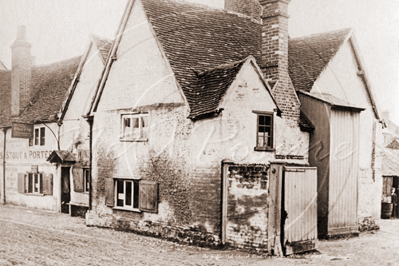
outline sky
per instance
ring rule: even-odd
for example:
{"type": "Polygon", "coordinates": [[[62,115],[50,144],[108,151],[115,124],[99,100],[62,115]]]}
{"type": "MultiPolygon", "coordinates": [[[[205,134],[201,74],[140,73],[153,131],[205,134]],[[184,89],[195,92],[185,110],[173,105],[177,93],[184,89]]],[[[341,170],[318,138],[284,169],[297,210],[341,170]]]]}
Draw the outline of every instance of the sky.
{"type": "MultiPolygon", "coordinates": [[[[292,0],[289,6],[289,33],[291,37],[298,37],[315,33],[350,27],[354,28],[357,42],[364,60],[367,73],[381,110],[391,110],[391,117],[394,122],[399,125],[399,75],[399,0],[292,0]]],[[[83,53],[88,44],[90,34],[113,38],[126,5],[127,0],[0,0],[0,59],[9,69],[11,65],[11,45],[15,39],[18,25],[27,25],[27,39],[32,45],[32,55],[36,57],[36,64],[46,64],[79,55],[83,53]]],[[[223,8],[224,0],[186,0],[219,8],[223,8]]]]}

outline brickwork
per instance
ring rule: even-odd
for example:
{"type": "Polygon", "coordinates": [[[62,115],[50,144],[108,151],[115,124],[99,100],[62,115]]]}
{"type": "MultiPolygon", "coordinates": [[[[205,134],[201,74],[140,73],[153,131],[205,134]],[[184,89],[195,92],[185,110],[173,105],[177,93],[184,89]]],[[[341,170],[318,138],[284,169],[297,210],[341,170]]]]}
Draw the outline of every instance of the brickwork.
{"type": "Polygon", "coordinates": [[[254,18],[255,19],[259,20],[262,12],[262,8],[258,0],[225,0],[225,4],[224,7],[226,10],[235,12],[243,14],[254,18]]]}
{"type": "Polygon", "coordinates": [[[268,239],[267,231],[268,225],[268,184],[267,167],[260,165],[256,166],[237,165],[229,167],[228,175],[228,207],[227,214],[228,218],[227,227],[227,243],[238,248],[253,249],[260,251],[266,251],[268,239]]]}
{"type": "Polygon", "coordinates": [[[259,2],[263,6],[262,22],[263,20],[262,33],[262,68],[265,78],[278,81],[273,93],[282,112],[282,116],[289,121],[292,127],[296,127],[299,120],[300,110],[300,104],[288,73],[288,5],[290,1],[286,0],[277,1],[263,0],[259,2]]]}
{"type": "Polygon", "coordinates": [[[19,26],[16,41],[11,45],[12,51],[12,82],[11,86],[12,90],[11,97],[12,97],[11,102],[12,100],[11,112],[13,116],[19,115],[23,109],[27,107],[31,99],[31,69],[32,63],[31,48],[31,44],[26,41],[26,30],[25,26],[19,26]]]}

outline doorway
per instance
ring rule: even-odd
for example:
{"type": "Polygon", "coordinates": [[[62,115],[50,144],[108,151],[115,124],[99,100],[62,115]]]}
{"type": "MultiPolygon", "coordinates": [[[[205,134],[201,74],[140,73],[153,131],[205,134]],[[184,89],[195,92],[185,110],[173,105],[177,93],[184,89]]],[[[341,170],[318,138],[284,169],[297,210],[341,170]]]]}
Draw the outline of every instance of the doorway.
{"type": "Polygon", "coordinates": [[[61,170],[61,213],[65,213],[69,214],[69,205],[71,197],[70,192],[70,167],[62,167],[61,170]]]}

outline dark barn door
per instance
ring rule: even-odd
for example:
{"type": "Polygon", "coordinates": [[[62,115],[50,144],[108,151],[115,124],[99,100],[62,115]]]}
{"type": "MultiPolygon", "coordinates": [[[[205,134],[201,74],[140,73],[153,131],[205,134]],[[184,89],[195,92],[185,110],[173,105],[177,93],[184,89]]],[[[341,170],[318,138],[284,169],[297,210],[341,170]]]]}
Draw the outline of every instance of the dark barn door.
{"type": "Polygon", "coordinates": [[[70,197],[70,167],[62,167],[61,170],[61,213],[69,213],[69,207],[68,203],[70,202],[71,195],[70,197]]]}

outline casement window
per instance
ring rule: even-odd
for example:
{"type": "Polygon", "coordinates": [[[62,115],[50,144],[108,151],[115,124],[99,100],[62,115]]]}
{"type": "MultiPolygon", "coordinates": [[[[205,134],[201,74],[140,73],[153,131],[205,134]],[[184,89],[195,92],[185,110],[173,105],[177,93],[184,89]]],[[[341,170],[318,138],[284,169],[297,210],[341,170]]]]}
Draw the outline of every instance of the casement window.
{"type": "Polygon", "coordinates": [[[119,209],[131,211],[141,211],[152,212],[157,213],[158,209],[158,183],[153,181],[136,180],[126,179],[117,179],[108,178],[106,181],[106,205],[115,209],[119,209]]]}
{"type": "Polygon", "coordinates": [[[73,183],[74,191],[77,192],[84,193],[88,193],[90,190],[90,169],[88,168],[82,168],[82,166],[78,164],[73,167],[72,171],[73,183]]]}
{"type": "Polygon", "coordinates": [[[274,150],[274,114],[272,113],[266,113],[262,112],[262,113],[258,112],[260,113],[257,113],[257,124],[256,141],[256,145],[255,150],[266,151],[270,150],[270,151],[274,150]]]}
{"type": "Polygon", "coordinates": [[[122,114],[121,119],[121,140],[140,141],[144,141],[148,140],[149,126],[148,118],[148,114],[122,114]]]}
{"type": "Polygon", "coordinates": [[[53,175],[51,174],[37,173],[18,173],[18,192],[21,193],[28,193],[34,195],[52,195],[53,193],[53,175]]]}
{"type": "Polygon", "coordinates": [[[32,146],[34,142],[35,147],[36,146],[39,146],[37,145],[44,146],[45,144],[45,127],[41,127],[39,128],[35,128],[34,131],[34,138],[33,140],[29,140],[29,146],[32,146]]]}

